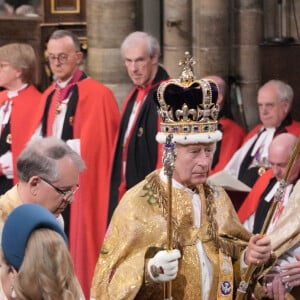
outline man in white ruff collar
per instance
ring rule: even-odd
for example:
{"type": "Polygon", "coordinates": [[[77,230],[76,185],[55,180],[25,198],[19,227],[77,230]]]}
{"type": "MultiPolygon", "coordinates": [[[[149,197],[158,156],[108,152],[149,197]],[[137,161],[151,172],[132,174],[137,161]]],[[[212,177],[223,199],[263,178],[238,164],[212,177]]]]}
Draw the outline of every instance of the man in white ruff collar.
{"type": "Polygon", "coordinates": [[[225,167],[224,169],[232,175],[249,186],[252,187],[261,174],[267,169],[269,168],[268,155],[268,148],[273,138],[280,133],[287,132],[291,133],[297,136],[300,134],[300,123],[292,119],[290,112],[292,106],[293,96],[293,91],[290,85],[278,80],[270,80],[261,87],[258,92],[257,102],[260,120],[261,122],[247,134],[241,147],[234,155],[225,167]]]}

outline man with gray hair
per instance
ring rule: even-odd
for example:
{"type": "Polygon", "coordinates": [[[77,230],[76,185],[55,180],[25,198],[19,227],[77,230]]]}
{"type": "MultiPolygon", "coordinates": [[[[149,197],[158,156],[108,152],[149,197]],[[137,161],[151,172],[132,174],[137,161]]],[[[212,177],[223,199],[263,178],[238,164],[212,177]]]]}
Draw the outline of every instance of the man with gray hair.
{"type": "Polygon", "coordinates": [[[291,86],[284,82],[279,80],[270,80],[261,87],[258,92],[257,102],[259,115],[261,123],[259,124],[250,131],[245,138],[243,143],[239,150],[237,150],[232,158],[225,167],[225,171],[229,172],[233,176],[237,178],[249,186],[252,187],[256,181],[264,172],[269,167],[268,156],[268,149],[271,142],[274,137],[281,133],[288,132],[298,136],[300,133],[300,123],[292,119],[290,112],[294,95],[291,86]]]}
{"type": "Polygon", "coordinates": [[[17,159],[17,174],[20,182],[0,197],[0,222],[4,221],[7,215],[12,209],[21,204],[32,202],[45,207],[57,217],[60,218],[60,215],[67,206],[73,202],[74,198],[74,194],[79,188],[78,181],[80,172],[85,169],[85,164],[80,155],[69,147],[66,143],[59,139],[54,137],[40,138],[42,137],[36,137],[29,142],[17,159]]]}
{"type": "Polygon", "coordinates": [[[160,51],[160,45],[156,38],[145,32],[136,31],[128,35],[124,40],[121,46],[121,55],[128,74],[134,86],[125,100],[122,110],[121,124],[119,128],[117,143],[115,146],[110,184],[109,215],[108,221],[122,196],[126,191],[140,181],[153,170],[161,166],[160,155],[161,148],[155,140],[155,136],[158,130],[158,122],[157,109],[153,99],[153,95],[154,91],[161,82],[169,78],[167,72],[159,65],[160,51]]]}
{"type": "MultiPolygon", "coordinates": [[[[64,142],[56,137],[49,137],[45,138],[37,137],[32,139],[22,151],[17,160],[17,173],[19,180],[17,184],[0,197],[0,229],[1,235],[4,222],[11,211],[18,206],[24,203],[36,203],[48,209],[58,220],[63,227],[63,219],[61,214],[67,206],[73,202],[75,193],[79,190],[78,182],[80,173],[85,169],[85,164],[81,157],[64,142]]],[[[0,299],[5,299],[1,292],[0,290],[0,299]]]]}

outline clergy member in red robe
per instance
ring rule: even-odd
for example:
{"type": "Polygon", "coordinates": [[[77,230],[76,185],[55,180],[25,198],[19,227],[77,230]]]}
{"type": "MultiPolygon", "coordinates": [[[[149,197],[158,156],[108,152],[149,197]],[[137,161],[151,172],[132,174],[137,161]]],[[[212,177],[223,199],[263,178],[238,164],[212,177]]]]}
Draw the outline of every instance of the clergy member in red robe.
{"type": "Polygon", "coordinates": [[[280,187],[282,191],[280,199],[276,199],[277,201],[276,209],[274,216],[271,220],[268,229],[268,233],[273,228],[282,213],[285,206],[288,205],[289,195],[292,193],[294,186],[299,178],[300,173],[300,156],[298,155],[290,172],[288,178],[285,178],[288,164],[298,138],[294,135],[289,133],[283,133],[276,136],[271,143],[268,151],[270,166],[272,167],[268,170],[258,179],[242,205],[239,209],[238,214],[240,220],[246,229],[254,233],[260,233],[262,229],[268,212],[273,202],[277,196],[280,187]]]}
{"type": "Polygon", "coordinates": [[[257,102],[261,123],[251,130],[245,138],[243,144],[234,155],[224,169],[232,175],[249,186],[252,187],[261,174],[267,169],[269,168],[268,155],[268,148],[273,138],[277,135],[284,132],[289,132],[298,136],[300,133],[300,123],[292,119],[290,112],[294,95],[291,86],[286,83],[279,80],[270,80],[261,87],[258,92],[257,102]]]}
{"type": "Polygon", "coordinates": [[[155,141],[156,134],[159,130],[159,121],[156,104],[154,100],[156,90],[159,84],[163,81],[169,79],[169,75],[163,67],[159,65],[160,50],[160,46],[158,42],[154,37],[147,33],[138,31],[132,33],[125,38],[121,47],[121,54],[128,74],[134,85],[134,87],[125,100],[122,110],[122,117],[118,135],[114,151],[113,165],[110,183],[109,217],[109,221],[119,201],[125,192],[139,182],[144,179],[144,177],[157,168],[161,167],[161,145],[155,141]]]}
{"type": "Polygon", "coordinates": [[[36,89],[34,85],[36,78],[36,56],[34,50],[30,45],[21,43],[12,43],[0,47],[0,87],[5,89],[0,94],[0,194],[4,194],[9,189],[17,182],[16,167],[16,160],[18,156],[35,132],[40,122],[43,113],[44,103],[41,99],[40,92],[36,89]]]}
{"type": "Polygon", "coordinates": [[[218,85],[219,91],[217,102],[219,106],[220,111],[219,116],[219,129],[222,133],[223,137],[221,141],[217,142],[216,149],[213,160],[212,166],[210,171],[210,175],[222,170],[226,165],[232,157],[235,152],[240,148],[246,135],[245,129],[233,120],[232,114],[230,110],[229,105],[227,102],[228,92],[228,87],[225,81],[222,77],[215,75],[205,76],[206,79],[211,79],[218,85]]]}
{"type": "Polygon", "coordinates": [[[113,94],[106,86],[89,77],[78,68],[82,60],[82,52],[80,52],[80,43],[77,37],[69,31],[63,30],[58,30],[51,35],[47,45],[47,52],[49,64],[54,76],[54,81],[51,85],[43,94],[43,99],[47,101],[43,118],[42,131],[45,136],[54,135],[63,139],[72,147],[80,153],[86,164],[87,168],[79,177],[80,190],[76,193],[74,202],[64,215],[66,232],[69,236],[71,254],[74,260],[75,270],[86,297],[88,300],[91,281],[94,269],[106,229],[108,205],[109,177],[113,144],[119,123],[119,109],[113,94]]]}

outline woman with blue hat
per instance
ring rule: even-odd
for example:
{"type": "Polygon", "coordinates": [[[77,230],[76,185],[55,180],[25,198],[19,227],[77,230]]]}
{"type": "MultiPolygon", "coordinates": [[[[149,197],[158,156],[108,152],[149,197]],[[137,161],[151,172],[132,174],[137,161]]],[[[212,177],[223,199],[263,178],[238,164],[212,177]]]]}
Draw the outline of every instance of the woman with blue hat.
{"type": "Polygon", "coordinates": [[[84,299],[82,291],[75,274],[72,260],[68,248],[68,240],[61,226],[52,214],[40,205],[29,203],[15,208],[8,217],[3,227],[2,240],[2,253],[0,269],[2,285],[8,300],[15,299],[44,299],[55,300],[59,299],[74,300],[84,299]]]}

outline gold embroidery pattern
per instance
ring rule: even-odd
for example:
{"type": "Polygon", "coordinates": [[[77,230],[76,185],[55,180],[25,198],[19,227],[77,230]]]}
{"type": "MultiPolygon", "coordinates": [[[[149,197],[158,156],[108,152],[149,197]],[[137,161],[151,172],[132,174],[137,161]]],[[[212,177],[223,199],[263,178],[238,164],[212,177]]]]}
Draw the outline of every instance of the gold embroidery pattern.
{"type": "Polygon", "coordinates": [[[216,209],[214,201],[214,194],[212,188],[208,185],[206,184],[202,187],[204,187],[204,191],[206,204],[206,211],[208,220],[208,224],[207,233],[213,241],[217,252],[220,246],[218,235],[218,225],[215,218],[216,213],[216,209]]]}

